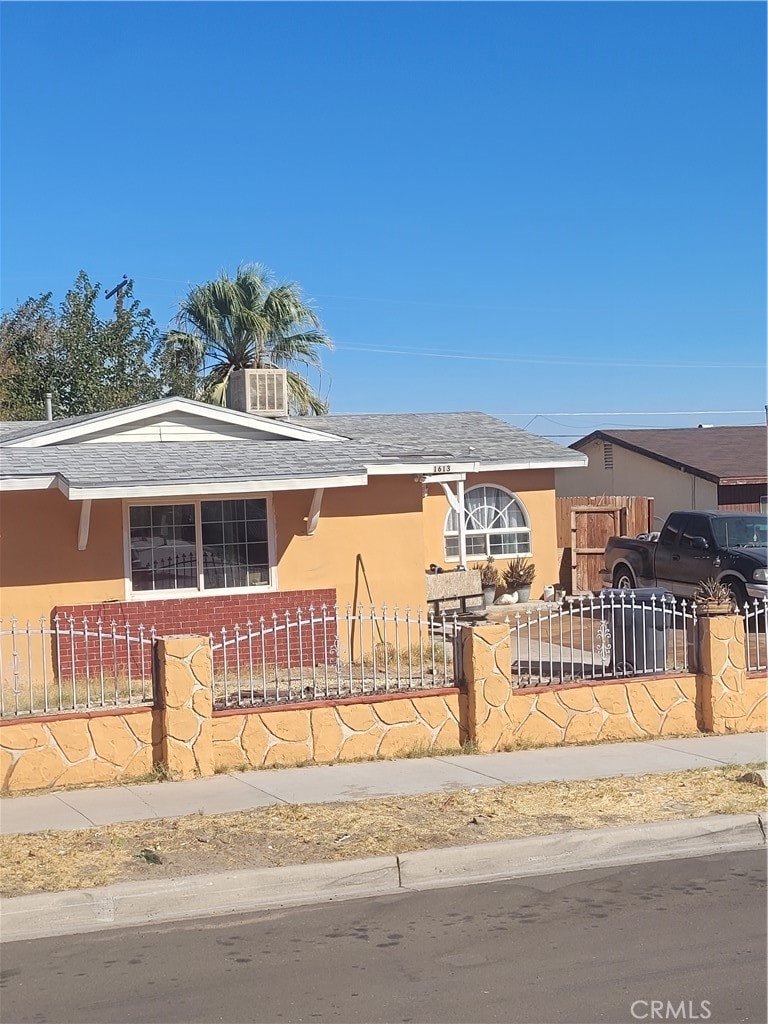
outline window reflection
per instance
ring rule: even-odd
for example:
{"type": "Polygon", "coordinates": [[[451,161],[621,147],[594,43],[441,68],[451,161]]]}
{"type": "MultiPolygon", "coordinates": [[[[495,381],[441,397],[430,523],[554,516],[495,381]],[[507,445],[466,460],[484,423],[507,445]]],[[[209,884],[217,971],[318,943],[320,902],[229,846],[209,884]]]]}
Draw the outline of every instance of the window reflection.
{"type": "Polygon", "coordinates": [[[129,511],[131,578],[133,591],[162,591],[201,588],[198,561],[198,536],[200,536],[203,560],[202,573],[202,589],[243,587],[263,585],[269,582],[269,565],[266,499],[231,499],[201,502],[198,523],[196,505],[192,503],[132,506],[129,511]]]}

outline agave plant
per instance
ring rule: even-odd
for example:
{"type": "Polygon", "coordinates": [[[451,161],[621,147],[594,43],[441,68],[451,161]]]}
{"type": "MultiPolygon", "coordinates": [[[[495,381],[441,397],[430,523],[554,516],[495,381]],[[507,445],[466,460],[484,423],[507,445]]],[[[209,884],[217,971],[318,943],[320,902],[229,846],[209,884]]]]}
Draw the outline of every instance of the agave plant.
{"type": "Polygon", "coordinates": [[[732,592],[727,584],[709,577],[699,583],[694,594],[694,602],[700,606],[704,606],[733,609],[735,603],[732,592]]]}
{"type": "Polygon", "coordinates": [[[485,563],[478,563],[472,568],[480,571],[481,579],[481,585],[485,587],[498,586],[501,578],[493,556],[488,556],[485,563]]]}
{"type": "Polygon", "coordinates": [[[503,574],[504,582],[509,591],[532,585],[536,571],[535,565],[528,558],[515,558],[509,561],[508,567],[504,570],[503,574]]]}

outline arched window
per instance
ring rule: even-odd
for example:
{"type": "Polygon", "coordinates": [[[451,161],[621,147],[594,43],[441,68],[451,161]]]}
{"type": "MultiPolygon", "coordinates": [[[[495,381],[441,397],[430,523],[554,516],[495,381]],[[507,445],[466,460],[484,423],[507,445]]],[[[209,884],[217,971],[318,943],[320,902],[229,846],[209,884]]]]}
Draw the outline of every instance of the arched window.
{"type": "MultiPolygon", "coordinates": [[[[531,554],[531,535],[530,526],[525,508],[516,496],[502,488],[490,486],[476,486],[465,491],[466,551],[467,556],[483,558],[487,556],[502,557],[526,556],[531,554]]],[[[457,559],[459,555],[459,521],[457,512],[450,510],[446,519],[444,534],[446,559],[457,559]]]]}

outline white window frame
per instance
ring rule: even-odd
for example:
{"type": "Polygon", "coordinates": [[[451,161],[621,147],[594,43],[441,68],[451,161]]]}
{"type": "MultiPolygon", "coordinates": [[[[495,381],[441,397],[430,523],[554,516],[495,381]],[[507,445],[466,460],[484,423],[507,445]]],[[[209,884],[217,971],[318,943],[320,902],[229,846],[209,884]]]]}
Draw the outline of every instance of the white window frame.
{"type": "MultiPolygon", "coordinates": [[[[518,494],[499,484],[492,482],[478,482],[467,488],[465,492],[465,502],[471,491],[484,487],[497,489],[510,497],[517,504],[521,511],[526,525],[521,527],[482,531],[466,529],[466,537],[484,535],[486,539],[486,553],[489,547],[487,538],[492,534],[504,533],[509,534],[521,533],[527,531],[529,535],[529,547],[527,552],[520,552],[510,555],[494,555],[494,559],[501,560],[522,557],[533,557],[533,534],[529,515],[527,509],[518,494]]],[[[443,530],[443,558],[448,563],[460,563],[460,555],[450,557],[446,553],[446,539],[450,537],[459,537],[458,531],[448,531],[448,525],[452,511],[450,507],[444,519],[443,530]]],[[[485,559],[487,554],[481,555],[472,553],[467,550],[465,554],[467,562],[471,559],[485,559]]],[[[466,512],[464,508],[462,515],[466,512]]]]}
{"type": "Polygon", "coordinates": [[[278,588],[276,556],[274,504],[271,492],[257,494],[241,493],[171,497],[144,499],[123,499],[122,507],[125,601],[137,601],[166,600],[234,594],[275,592],[278,588]],[[266,500],[267,541],[269,582],[240,587],[208,588],[203,587],[204,571],[202,533],[201,503],[206,501],[248,500],[261,497],[266,500]],[[196,549],[199,587],[193,588],[183,588],[164,590],[134,590],[132,583],[132,567],[130,537],[130,508],[163,505],[195,505],[196,549]]]}

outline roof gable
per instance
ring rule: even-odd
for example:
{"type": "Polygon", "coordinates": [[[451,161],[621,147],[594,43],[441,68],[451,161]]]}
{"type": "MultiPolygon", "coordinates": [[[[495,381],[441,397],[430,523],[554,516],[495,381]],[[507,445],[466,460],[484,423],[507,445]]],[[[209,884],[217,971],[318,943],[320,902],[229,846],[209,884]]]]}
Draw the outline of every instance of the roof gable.
{"type": "Polygon", "coordinates": [[[167,398],[133,407],[64,420],[32,423],[26,428],[6,431],[0,441],[4,447],[34,448],[83,443],[105,442],[109,443],[205,440],[209,441],[246,439],[261,440],[277,439],[327,441],[331,435],[326,431],[318,431],[292,420],[269,418],[183,398],[167,398]]]}
{"type": "Polygon", "coordinates": [[[571,445],[575,450],[581,450],[595,440],[616,444],[638,454],[716,483],[763,482],[768,479],[768,428],[761,426],[728,426],[700,428],[672,428],[596,431],[571,445]]]}

